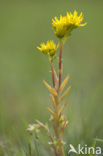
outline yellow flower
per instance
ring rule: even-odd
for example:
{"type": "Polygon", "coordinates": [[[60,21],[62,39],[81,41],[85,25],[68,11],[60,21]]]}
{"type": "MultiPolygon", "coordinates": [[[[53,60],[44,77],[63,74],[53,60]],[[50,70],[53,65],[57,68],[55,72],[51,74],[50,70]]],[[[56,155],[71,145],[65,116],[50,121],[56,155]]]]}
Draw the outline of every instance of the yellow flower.
{"type": "Polygon", "coordinates": [[[55,33],[57,37],[62,38],[65,36],[69,36],[72,30],[78,27],[85,26],[86,24],[87,23],[81,24],[81,23],[83,20],[83,16],[82,12],[78,17],[77,12],[78,11],[74,11],[74,13],[72,14],[67,12],[67,15],[65,16],[60,16],[60,18],[59,20],[56,16],[53,20],[52,18],[52,25],[54,29],[55,33]]]}
{"type": "Polygon", "coordinates": [[[67,26],[66,25],[67,21],[65,15],[64,17],[62,16],[61,15],[59,20],[56,16],[53,20],[52,18],[52,25],[54,29],[56,36],[60,38],[64,37],[64,36],[67,31],[67,26]]]}
{"type": "Polygon", "coordinates": [[[58,45],[56,45],[53,40],[49,40],[51,41],[47,41],[46,45],[45,43],[41,43],[39,48],[38,46],[37,49],[41,51],[43,54],[51,56],[54,56],[58,47],[60,46],[58,45]]]}
{"type": "Polygon", "coordinates": [[[85,26],[86,24],[87,23],[81,24],[81,23],[83,20],[83,15],[81,12],[79,16],[77,16],[77,11],[74,11],[74,14],[71,14],[70,12],[70,15],[67,11],[67,17],[66,15],[67,21],[67,28],[68,26],[67,30],[68,28],[68,32],[70,28],[70,32],[71,31],[76,28],[81,26],[85,26]]]}

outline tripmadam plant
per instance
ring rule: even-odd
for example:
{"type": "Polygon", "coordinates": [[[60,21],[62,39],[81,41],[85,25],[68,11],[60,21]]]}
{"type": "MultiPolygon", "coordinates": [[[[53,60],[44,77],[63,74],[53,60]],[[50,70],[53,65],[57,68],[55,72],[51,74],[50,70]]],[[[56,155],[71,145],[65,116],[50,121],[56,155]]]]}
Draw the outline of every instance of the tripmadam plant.
{"type": "Polygon", "coordinates": [[[63,115],[63,111],[67,105],[67,103],[68,102],[64,101],[71,88],[70,85],[64,92],[64,89],[67,84],[69,79],[69,75],[65,78],[63,82],[62,81],[62,72],[63,74],[62,67],[62,63],[63,47],[68,37],[70,37],[72,31],[77,28],[80,27],[82,27],[86,25],[86,23],[82,24],[81,23],[83,20],[83,16],[82,12],[78,17],[77,12],[78,11],[74,11],[74,13],[68,13],[68,11],[66,16],[64,16],[60,15],[60,18],[54,17],[54,19],[52,19],[52,26],[54,30],[54,32],[58,39],[58,44],[55,44],[53,40],[45,42],[47,43],[42,43],[36,48],[43,54],[47,57],[50,63],[52,76],[52,84],[54,85],[50,86],[46,81],[43,81],[45,86],[46,86],[49,91],[50,95],[49,96],[52,104],[52,108],[48,107],[48,111],[50,112],[50,120],[55,133],[55,136],[52,134],[48,126],[44,124],[39,121],[36,121],[36,124],[32,125],[29,125],[29,128],[27,129],[31,134],[33,130],[34,131],[38,132],[40,127],[44,128],[47,132],[50,138],[50,143],[53,149],[54,153],[55,156],[65,156],[63,145],[64,145],[63,136],[65,129],[68,123],[68,118],[63,115]],[[57,51],[58,47],[60,50],[59,54],[59,58],[58,75],[56,72],[53,65],[55,60],[58,61],[57,56],[57,51]]]}

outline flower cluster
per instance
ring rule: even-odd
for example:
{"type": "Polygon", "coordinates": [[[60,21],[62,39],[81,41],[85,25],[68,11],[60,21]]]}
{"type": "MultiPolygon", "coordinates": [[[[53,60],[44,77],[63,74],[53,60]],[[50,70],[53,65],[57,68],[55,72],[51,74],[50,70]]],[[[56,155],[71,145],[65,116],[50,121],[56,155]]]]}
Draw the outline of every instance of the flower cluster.
{"type": "MultiPolygon", "coordinates": [[[[83,15],[81,12],[79,16],[77,15],[77,11],[74,11],[73,15],[72,13],[68,13],[68,11],[66,16],[63,16],[61,14],[59,19],[56,17],[55,16],[53,20],[52,18],[52,25],[54,29],[54,31],[56,35],[60,40],[64,38],[64,39],[63,43],[67,37],[71,35],[72,30],[73,30],[78,27],[81,27],[86,25],[86,23],[82,24],[81,23],[83,20],[83,15]]],[[[41,43],[39,48],[38,46],[37,49],[41,51],[43,54],[47,55],[50,61],[50,62],[54,60],[56,58],[55,55],[57,50],[59,46],[59,44],[56,45],[53,40],[49,40],[51,41],[47,41],[45,45],[45,43],[41,43]]]]}
{"type": "Polygon", "coordinates": [[[45,43],[41,43],[39,48],[38,46],[37,49],[41,51],[43,54],[51,56],[54,56],[58,47],[60,46],[58,45],[56,45],[53,40],[49,40],[51,41],[47,41],[46,45],[45,43]]]}
{"type": "Polygon", "coordinates": [[[78,11],[74,11],[74,13],[72,14],[67,12],[67,15],[65,16],[60,16],[60,18],[59,20],[56,16],[53,20],[52,18],[52,25],[54,29],[54,31],[56,35],[58,38],[62,38],[65,37],[70,36],[72,30],[78,27],[85,26],[86,24],[87,23],[81,24],[81,23],[83,20],[83,16],[82,12],[78,17],[77,12],[78,11]]]}

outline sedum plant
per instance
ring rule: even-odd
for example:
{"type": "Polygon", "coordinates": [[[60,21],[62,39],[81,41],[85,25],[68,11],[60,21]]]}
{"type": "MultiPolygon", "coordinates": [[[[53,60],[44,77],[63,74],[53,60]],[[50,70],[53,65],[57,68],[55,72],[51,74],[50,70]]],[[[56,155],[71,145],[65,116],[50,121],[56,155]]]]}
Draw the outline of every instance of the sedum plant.
{"type": "Polygon", "coordinates": [[[63,115],[63,111],[67,105],[68,103],[65,99],[71,88],[71,86],[69,86],[64,92],[64,88],[65,88],[67,84],[69,79],[69,75],[65,78],[63,82],[62,81],[62,75],[63,71],[62,67],[62,63],[63,47],[68,37],[70,37],[72,31],[77,28],[80,27],[82,27],[86,25],[86,23],[82,24],[81,22],[83,21],[83,16],[82,12],[78,17],[77,12],[78,11],[74,11],[74,13],[69,13],[67,12],[66,16],[64,16],[60,15],[60,18],[54,17],[54,19],[52,19],[52,26],[54,30],[54,32],[58,39],[58,44],[55,44],[53,40],[45,42],[47,43],[41,43],[40,46],[37,47],[38,50],[47,57],[50,63],[52,76],[52,86],[50,86],[46,81],[42,81],[44,82],[44,84],[49,91],[49,97],[51,101],[52,105],[52,108],[48,107],[48,110],[50,114],[50,119],[54,132],[53,134],[51,132],[48,126],[37,120],[36,119],[36,124],[32,125],[29,125],[29,127],[27,129],[31,134],[33,131],[38,132],[40,128],[41,127],[45,129],[50,138],[50,143],[53,149],[54,153],[55,156],[65,156],[64,150],[63,145],[64,147],[63,135],[66,127],[68,123],[68,118],[63,115]],[[58,47],[60,49],[59,56],[58,74],[56,72],[53,65],[54,65],[54,61],[57,60],[57,51],[58,47]],[[55,135],[52,135],[54,134],[55,132],[55,135]]]}

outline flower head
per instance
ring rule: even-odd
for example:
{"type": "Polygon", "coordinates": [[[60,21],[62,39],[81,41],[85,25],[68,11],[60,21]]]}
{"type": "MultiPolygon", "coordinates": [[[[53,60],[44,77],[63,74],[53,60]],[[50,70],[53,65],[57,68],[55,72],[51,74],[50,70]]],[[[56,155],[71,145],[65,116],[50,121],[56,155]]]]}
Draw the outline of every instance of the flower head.
{"type": "Polygon", "coordinates": [[[60,38],[64,37],[65,33],[66,35],[67,30],[66,21],[67,21],[65,15],[64,17],[62,16],[61,15],[59,20],[56,16],[53,20],[52,18],[52,25],[54,29],[56,36],[60,38]]]}
{"type": "Polygon", "coordinates": [[[81,24],[81,23],[83,20],[83,16],[82,12],[78,17],[77,12],[78,11],[74,11],[74,13],[72,14],[67,12],[67,15],[65,16],[60,16],[60,18],[59,20],[56,16],[53,20],[52,18],[52,25],[54,29],[55,33],[57,37],[62,38],[66,36],[69,36],[70,35],[72,30],[78,27],[85,26],[86,24],[87,23],[81,24]]]}
{"type": "Polygon", "coordinates": [[[47,41],[46,45],[45,43],[41,43],[39,48],[38,46],[37,49],[39,50],[44,54],[50,56],[54,56],[58,47],[60,46],[58,45],[56,45],[53,40],[49,40],[51,41],[47,41]]]}

